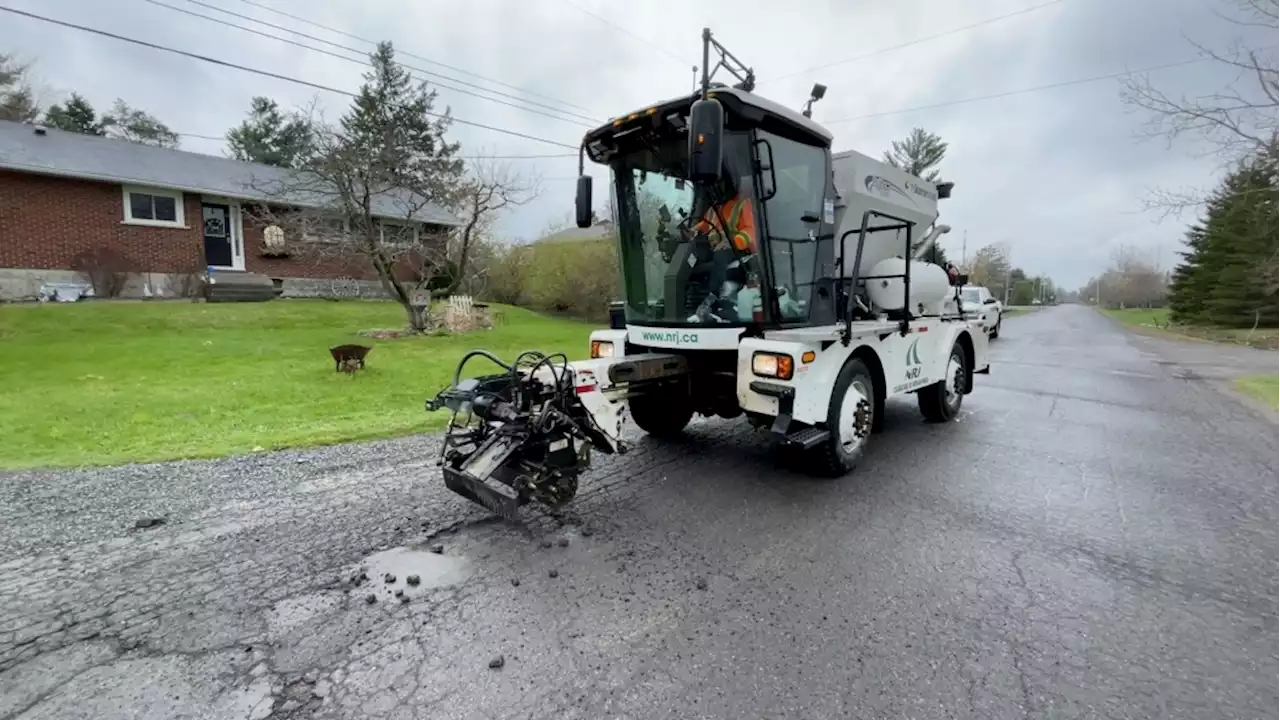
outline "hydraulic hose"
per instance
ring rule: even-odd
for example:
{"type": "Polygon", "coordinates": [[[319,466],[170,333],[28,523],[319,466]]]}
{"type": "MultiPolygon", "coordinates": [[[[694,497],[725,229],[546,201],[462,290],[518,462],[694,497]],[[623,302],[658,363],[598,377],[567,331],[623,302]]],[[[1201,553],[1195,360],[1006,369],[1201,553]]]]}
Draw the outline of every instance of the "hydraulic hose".
{"type": "Polygon", "coordinates": [[[456,387],[460,381],[463,369],[468,361],[472,358],[477,356],[481,356],[486,358],[508,371],[513,371],[513,366],[509,365],[492,353],[486,350],[480,349],[475,349],[465,354],[456,367],[453,379],[453,385],[456,387]]]}

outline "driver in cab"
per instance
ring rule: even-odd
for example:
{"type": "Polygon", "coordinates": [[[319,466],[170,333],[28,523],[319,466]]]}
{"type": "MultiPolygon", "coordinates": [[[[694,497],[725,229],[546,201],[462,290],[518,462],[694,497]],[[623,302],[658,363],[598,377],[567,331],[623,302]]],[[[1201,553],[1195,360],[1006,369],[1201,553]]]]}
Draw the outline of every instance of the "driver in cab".
{"type": "MultiPolygon", "coordinates": [[[[758,233],[750,194],[742,189],[752,187],[752,178],[748,175],[735,189],[727,180],[719,189],[719,198],[690,229],[694,238],[705,238],[711,250],[710,292],[697,309],[690,321],[727,320],[731,317],[741,321],[759,320],[760,304],[759,280],[752,262],[758,250],[758,233]]],[[[798,316],[802,311],[786,288],[779,287],[779,304],[784,317],[798,316]]]]}
{"type": "MultiPolygon", "coordinates": [[[[706,321],[716,308],[716,304],[730,299],[740,284],[728,282],[731,268],[744,266],[747,260],[757,252],[758,238],[752,203],[749,195],[726,182],[719,190],[719,196],[690,230],[697,238],[705,238],[711,251],[710,292],[698,308],[693,319],[706,321]]],[[[749,178],[743,183],[750,188],[749,178]]],[[[733,315],[742,314],[735,308],[733,315]]]]}

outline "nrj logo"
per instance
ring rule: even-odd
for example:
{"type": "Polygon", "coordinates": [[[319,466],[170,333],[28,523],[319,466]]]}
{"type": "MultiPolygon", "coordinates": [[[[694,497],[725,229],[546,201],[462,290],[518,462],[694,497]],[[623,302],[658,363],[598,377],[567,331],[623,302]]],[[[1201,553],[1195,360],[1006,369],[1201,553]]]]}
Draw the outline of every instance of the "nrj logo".
{"type": "Polygon", "coordinates": [[[641,338],[645,341],[667,343],[680,345],[687,344],[697,344],[699,341],[697,333],[685,333],[673,331],[665,332],[641,331],[641,338]]]}
{"type": "Polygon", "coordinates": [[[910,345],[906,354],[906,361],[905,380],[910,384],[920,380],[921,376],[922,368],[917,346],[920,338],[916,338],[910,345]]]}

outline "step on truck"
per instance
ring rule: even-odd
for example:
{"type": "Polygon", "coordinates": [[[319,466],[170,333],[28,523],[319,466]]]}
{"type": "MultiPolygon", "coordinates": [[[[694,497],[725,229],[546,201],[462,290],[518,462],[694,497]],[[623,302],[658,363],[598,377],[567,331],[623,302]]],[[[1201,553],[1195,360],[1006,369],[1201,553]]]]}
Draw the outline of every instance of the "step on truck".
{"type": "Polygon", "coordinates": [[[609,167],[624,298],[611,309],[610,327],[591,333],[589,359],[570,362],[563,353],[526,352],[511,360],[477,349],[462,358],[451,385],[426,403],[428,410],[452,413],[439,459],[448,488],[510,519],[530,500],[555,508],[572,500],[592,452],[622,453],[626,417],[651,436],[678,436],[695,415],[747,419],[811,471],[836,477],[853,471],[882,424],[886,400],[913,393],[924,418],[939,423],[956,418],[977,374],[989,372],[987,332],[961,310],[960,288],[968,281],[927,260],[935,240],[951,228],[938,222],[938,201],[950,197],[954,184],[929,182],[855,151],[832,153],[833,135],[810,116],[826,89],[818,84],[800,113],[755,94],[755,74],[704,29],[702,76],[698,91],[628,112],[587,133],[580,148],[575,217],[580,228],[592,225],[593,183],[586,161],[609,167]],[[721,69],[739,80],[731,87],[714,79],[721,69]],[[491,367],[471,377],[466,367],[481,361],[491,367]]]}

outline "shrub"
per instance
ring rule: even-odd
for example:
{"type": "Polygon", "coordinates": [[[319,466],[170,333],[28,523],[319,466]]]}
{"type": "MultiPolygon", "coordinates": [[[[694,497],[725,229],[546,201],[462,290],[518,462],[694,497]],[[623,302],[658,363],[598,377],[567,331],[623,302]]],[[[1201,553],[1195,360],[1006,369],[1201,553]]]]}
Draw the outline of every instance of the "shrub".
{"type": "Polygon", "coordinates": [[[103,246],[81,253],[73,258],[70,265],[71,269],[79,273],[92,287],[96,298],[114,298],[119,296],[124,289],[128,278],[129,260],[119,253],[107,247],[103,246]]]}
{"type": "Polygon", "coordinates": [[[614,242],[605,240],[579,242],[537,243],[526,249],[528,256],[522,266],[523,292],[529,305],[535,309],[595,320],[607,318],[609,302],[620,297],[621,291],[617,252],[614,242]]]}
{"type": "Polygon", "coordinates": [[[170,297],[187,298],[194,301],[207,296],[207,270],[204,266],[171,275],[167,284],[165,295],[170,297]]]}

